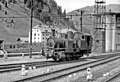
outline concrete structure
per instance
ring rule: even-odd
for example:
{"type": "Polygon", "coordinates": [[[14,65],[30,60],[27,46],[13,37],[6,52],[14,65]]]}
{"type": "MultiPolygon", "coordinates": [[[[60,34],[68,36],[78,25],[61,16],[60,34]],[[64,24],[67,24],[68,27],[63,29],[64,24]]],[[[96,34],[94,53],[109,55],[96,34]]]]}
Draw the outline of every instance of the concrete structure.
{"type": "Polygon", "coordinates": [[[120,22],[120,13],[111,12],[107,12],[105,13],[106,17],[106,22],[105,35],[106,39],[105,40],[106,46],[105,44],[106,48],[105,47],[106,51],[107,52],[114,51],[118,50],[116,48],[118,43],[119,45],[120,43],[118,38],[120,37],[119,35],[118,37],[118,33],[120,32],[120,25],[119,27],[120,23],[119,20],[120,22]]]}
{"type": "MultiPolygon", "coordinates": [[[[109,11],[109,12],[100,13],[98,14],[94,14],[95,17],[98,17],[98,19],[101,19],[101,21],[98,21],[96,25],[98,28],[96,29],[100,30],[96,32],[98,33],[95,33],[94,35],[95,37],[95,34],[97,35],[97,40],[96,42],[99,43],[99,47],[101,47],[97,50],[100,50],[97,52],[101,51],[100,52],[104,51],[106,52],[110,52],[118,50],[120,50],[120,12],[113,12],[109,11]],[[102,18],[103,16],[104,18],[104,19],[103,21],[102,18]],[[101,22],[102,20],[103,22],[101,22]]],[[[93,43],[95,44],[97,43],[93,43]]]]}
{"type": "Polygon", "coordinates": [[[93,17],[94,15],[94,28],[93,39],[94,37],[93,42],[93,52],[98,52],[96,53],[101,52],[105,52],[105,33],[104,28],[106,27],[104,27],[106,24],[106,20],[105,22],[106,18],[105,16],[106,15],[102,14],[106,12],[106,1],[104,0],[95,0],[94,7],[94,12],[93,17]]]}

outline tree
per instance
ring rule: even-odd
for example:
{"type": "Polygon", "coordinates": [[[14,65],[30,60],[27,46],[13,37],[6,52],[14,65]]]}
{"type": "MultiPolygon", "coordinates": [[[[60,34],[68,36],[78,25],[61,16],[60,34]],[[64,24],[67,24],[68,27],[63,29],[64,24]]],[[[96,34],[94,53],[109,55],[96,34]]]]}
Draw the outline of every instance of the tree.
{"type": "Polygon", "coordinates": [[[16,4],[16,0],[12,0],[12,3],[15,4],[16,4]]]}
{"type": "Polygon", "coordinates": [[[66,18],[66,10],[64,8],[63,17],[64,18],[66,18]]]}
{"type": "Polygon", "coordinates": [[[35,18],[39,19],[40,21],[40,13],[43,11],[41,9],[37,8],[35,9],[34,10],[34,14],[35,18]]]}
{"type": "Polygon", "coordinates": [[[11,3],[15,4],[16,2],[16,0],[8,0],[9,5],[11,3]]]}
{"type": "Polygon", "coordinates": [[[24,4],[28,3],[27,2],[27,0],[24,0],[24,4]]]}
{"type": "Polygon", "coordinates": [[[31,0],[27,0],[27,3],[26,4],[28,8],[31,8],[31,0]]]}
{"type": "Polygon", "coordinates": [[[58,15],[62,15],[62,7],[60,6],[58,6],[57,12],[58,10],[58,15]]]}

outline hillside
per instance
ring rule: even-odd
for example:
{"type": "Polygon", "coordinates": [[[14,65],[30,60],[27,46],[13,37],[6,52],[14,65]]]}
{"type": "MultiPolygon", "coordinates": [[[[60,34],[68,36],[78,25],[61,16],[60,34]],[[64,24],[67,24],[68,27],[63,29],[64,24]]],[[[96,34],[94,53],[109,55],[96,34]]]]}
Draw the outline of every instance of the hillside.
{"type": "MultiPolygon", "coordinates": [[[[13,5],[13,2],[7,3],[7,7],[5,7],[5,5],[4,1],[12,1],[10,0],[0,0],[0,4],[2,9],[0,11],[0,18],[1,16],[0,23],[0,39],[4,39],[6,43],[7,42],[14,42],[16,41],[18,37],[27,36],[28,38],[28,33],[30,29],[30,13],[31,7],[30,2],[32,0],[12,0],[15,1],[13,5]]],[[[64,19],[65,13],[66,12],[62,13],[61,7],[57,5],[57,3],[53,0],[34,0],[34,14],[33,14],[35,18],[33,20],[33,26],[34,26],[40,23],[44,24],[59,25],[60,28],[64,28],[68,27],[67,21],[64,19]]]]}
{"type": "MultiPolygon", "coordinates": [[[[85,29],[90,29],[91,33],[93,30],[93,23],[94,25],[93,21],[94,17],[90,16],[86,16],[84,15],[94,13],[94,7],[92,6],[88,6],[80,9],[77,9],[66,14],[71,15],[76,15],[76,14],[80,15],[80,12],[77,12],[77,10],[81,11],[79,10],[81,10],[85,11],[83,15],[83,23],[82,21],[83,25],[83,31],[87,30],[85,29]]],[[[106,6],[106,10],[107,12],[111,9],[112,12],[120,12],[120,5],[115,4],[111,4],[106,6]]],[[[78,22],[79,25],[80,23],[80,17],[76,16],[73,16],[72,19],[73,20],[78,22]]]]}
{"type": "MultiPolygon", "coordinates": [[[[16,41],[18,37],[23,36],[28,36],[28,32],[30,27],[30,18],[24,18],[25,16],[29,16],[29,9],[25,7],[24,9],[22,5],[22,4],[17,3],[13,5],[10,5],[9,3],[8,8],[5,7],[3,3],[0,2],[1,7],[2,5],[2,10],[0,10],[0,17],[2,17],[0,20],[0,38],[4,39],[6,42],[12,42],[16,41]],[[22,18],[14,18],[16,17],[24,17],[22,18]],[[13,23],[11,23],[11,20],[13,20],[13,23]],[[7,14],[4,13],[7,11],[7,14]],[[9,18],[10,17],[12,18],[9,18]]],[[[36,19],[34,19],[33,24],[33,26],[39,23],[40,21],[36,19]]]]}

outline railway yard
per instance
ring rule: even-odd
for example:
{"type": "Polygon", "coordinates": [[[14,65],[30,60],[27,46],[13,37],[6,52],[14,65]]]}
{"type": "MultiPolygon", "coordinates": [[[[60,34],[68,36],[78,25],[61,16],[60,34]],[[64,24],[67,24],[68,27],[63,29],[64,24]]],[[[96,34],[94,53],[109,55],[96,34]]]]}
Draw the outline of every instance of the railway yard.
{"type": "Polygon", "coordinates": [[[56,62],[51,59],[47,60],[43,58],[38,57],[40,56],[35,56],[31,59],[26,56],[25,57],[25,58],[18,57],[16,58],[12,57],[7,59],[2,59],[0,62],[0,76],[1,82],[88,82],[86,78],[87,76],[87,68],[90,67],[91,69],[92,77],[92,81],[90,82],[119,82],[120,72],[120,59],[119,52],[115,52],[117,53],[113,53],[99,54],[97,57],[96,54],[88,57],[80,58],[79,60],[69,61],[60,62],[56,62]],[[26,75],[22,75],[22,65],[25,65],[26,75]]]}
{"type": "Polygon", "coordinates": [[[0,0],[0,59],[0,82],[120,82],[120,5],[117,3],[120,3],[120,0],[115,1],[109,0],[110,1],[102,0],[94,0],[94,4],[90,3],[92,0],[78,0],[74,1],[72,0],[68,0],[64,2],[66,0],[0,0]],[[65,8],[61,5],[58,5],[60,2],[66,6],[70,5],[70,12],[69,8],[65,8]],[[74,8],[71,11],[72,7],[77,7],[77,2],[81,8],[74,8]],[[111,4],[107,2],[113,3],[111,4]]]}

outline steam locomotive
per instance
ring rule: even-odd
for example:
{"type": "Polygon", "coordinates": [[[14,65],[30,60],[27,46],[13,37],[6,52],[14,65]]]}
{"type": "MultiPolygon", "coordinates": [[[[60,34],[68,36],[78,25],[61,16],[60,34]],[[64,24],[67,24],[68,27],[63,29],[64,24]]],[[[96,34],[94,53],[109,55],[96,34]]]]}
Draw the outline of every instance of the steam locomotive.
{"type": "Polygon", "coordinates": [[[62,61],[71,60],[78,60],[81,56],[82,58],[83,54],[87,54],[91,53],[92,45],[92,35],[87,33],[77,32],[73,33],[72,31],[69,31],[65,34],[60,34],[60,35],[59,39],[58,37],[52,37],[52,36],[47,39],[46,44],[46,48],[43,49],[42,53],[47,59],[50,58],[54,59],[55,61],[59,61],[64,60],[62,61]]]}

